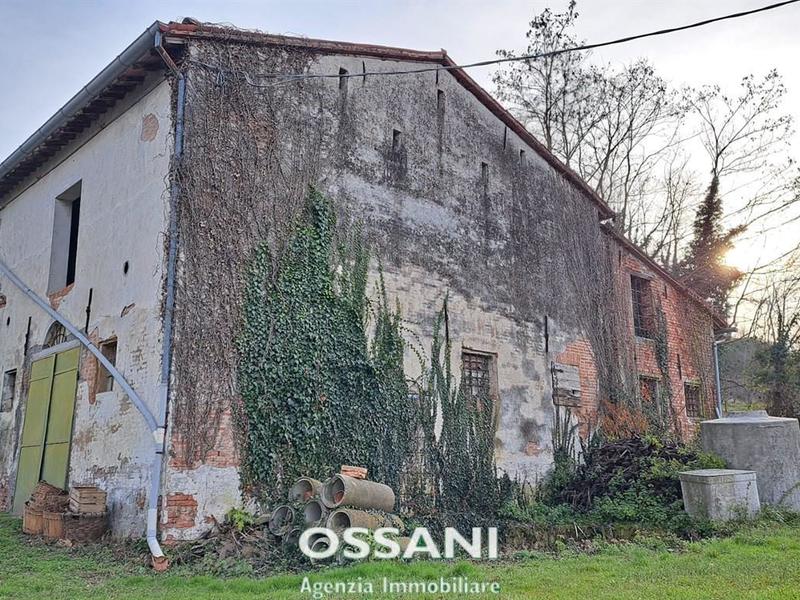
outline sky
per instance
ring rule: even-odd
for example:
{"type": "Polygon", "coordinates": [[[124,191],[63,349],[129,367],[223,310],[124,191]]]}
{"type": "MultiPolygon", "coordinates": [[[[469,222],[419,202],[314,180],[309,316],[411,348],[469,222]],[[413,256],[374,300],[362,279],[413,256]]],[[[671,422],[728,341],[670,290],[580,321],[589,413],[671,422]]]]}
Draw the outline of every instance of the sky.
{"type": "MultiPolygon", "coordinates": [[[[179,20],[185,16],[275,33],[434,50],[445,48],[457,62],[464,63],[492,58],[497,49],[523,49],[530,17],[548,7],[557,12],[566,8],[566,0],[501,0],[355,1],[187,0],[131,0],[114,2],[97,0],[0,0],[0,63],[4,70],[4,82],[0,89],[0,158],[8,155],[153,21],[179,20]]],[[[786,105],[800,125],[800,69],[797,65],[800,48],[800,3],[787,7],[694,30],[634,42],[594,52],[595,60],[620,65],[641,57],[649,58],[661,75],[675,85],[717,83],[730,88],[748,73],[762,74],[775,67],[782,73],[789,92],[786,105]]],[[[687,23],[769,4],[772,0],[579,0],[577,37],[596,42],[687,23]]],[[[742,264],[754,258],[754,244],[766,245],[766,237],[755,232],[737,249],[742,264]]],[[[470,74],[491,91],[492,67],[470,70],[470,74]]],[[[776,245],[784,247],[793,241],[784,233],[776,245]]]]}

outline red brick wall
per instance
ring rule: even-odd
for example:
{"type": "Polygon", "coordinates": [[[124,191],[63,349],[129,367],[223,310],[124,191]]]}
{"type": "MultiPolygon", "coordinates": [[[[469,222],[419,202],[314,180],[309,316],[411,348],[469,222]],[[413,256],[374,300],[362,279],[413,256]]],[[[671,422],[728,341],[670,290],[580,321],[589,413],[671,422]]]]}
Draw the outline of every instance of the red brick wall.
{"type": "MultiPolygon", "coordinates": [[[[685,407],[684,382],[700,383],[705,417],[712,417],[714,413],[715,395],[712,358],[713,322],[711,314],[701,308],[685,294],[620,245],[619,249],[617,287],[623,300],[622,305],[628,308],[627,318],[628,342],[633,352],[638,374],[654,378],[664,385],[664,377],[658,364],[656,342],[651,339],[639,338],[634,335],[630,277],[633,273],[650,280],[650,290],[655,306],[663,310],[666,323],[666,337],[668,353],[667,375],[678,432],[688,438],[696,431],[698,419],[688,417],[685,407]]],[[[597,375],[591,347],[587,340],[581,339],[570,343],[564,351],[554,358],[557,362],[578,367],[581,385],[581,406],[576,412],[585,432],[587,424],[595,423],[599,405],[597,375]]]]}
{"type": "Polygon", "coordinates": [[[576,409],[572,410],[581,425],[581,434],[585,436],[588,432],[590,427],[594,424],[599,406],[598,377],[597,370],[590,342],[584,338],[569,343],[564,351],[555,357],[556,362],[567,365],[577,367],[579,371],[581,391],[581,405],[576,409]]]}
{"type": "MultiPolygon", "coordinates": [[[[196,537],[202,532],[192,528],[212,523],[214,518],[209,511],[209,501],[213,505],[215,497],[223,496],[230,491],[222,489],[228,485],[238,488],[238,479],[222,483],[209,474],[209,468],[220,469],[239,467],[241,462],[236,443],[236,436],[231,410],[227,409],[221,414],[213,446],[203,454],[202,460],[190,461],[187,455],[185,441],[173,430],[168,447],[168,467],[173,475],[181,473],[183,476],[168,477],[167,489],[169,490],[162,503],[162,517],[160,521],[160,530],[164,540],[169,543],[196,537]]],[[[221,518],[223,513],[217,512],[217,518],[221,518]]]]}
{"type": "Polygon", "coordinates": [[[185,529],[194,527],[197,514],[198,503],[193,495],[181,493],[169,493],[166,498],[165,505],[166,517],[162,524],[164,528],[185,529]]]}
{"type": "MultiPolygon", "coordinates": [[[[227,409],[221,414],[214,446],[205,453],[202,463],[209,466],[222,468],[229,467],[236,467],[240,465],[240,459],[236,445],[234,426],[231,410],[227,409]]],[[[190,463],[187,459],[185,450],[186,444],[174,430],[172,436],[169,447],[169,467],[178,470],[184,470],[197,468],[201,462],[190,463]]]]}

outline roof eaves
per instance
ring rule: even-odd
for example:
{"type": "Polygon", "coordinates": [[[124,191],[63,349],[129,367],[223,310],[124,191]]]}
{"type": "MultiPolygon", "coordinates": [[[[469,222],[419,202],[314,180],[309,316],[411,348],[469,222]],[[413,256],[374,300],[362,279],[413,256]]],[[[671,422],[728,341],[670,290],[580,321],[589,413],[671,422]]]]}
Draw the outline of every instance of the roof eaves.
{"type": "Polygon", "coordinates": [[[711,315],[717,329],[721,329],[728,326],[727,318],[710,305],[701,297],[676,278],[639,247],[613,227],[612,225],[602,227],[604,231],[638,258],[644,262],[666,280],[676,289],[695,303],[702,309],[711,315]]]}
{"type": "Polygon", "coordinates": [[[111,62],[5,159],[0,164],[0,198],[37,168],[39,164],[57,151],[77,134],[73,132],[64,132],[64,128],[72,122],[80,118],[82,123],[90,118],[82,114],[93,106],[92,111],[99,114],[105,105],[101,97],[104,93],[108,93],[108,88],[123,77],[141,59],[154,48],[156,34],[164,24],[156,22],[151,25],[111,62]],[[64,134],[58,139],[59,134],[64,134]]]}

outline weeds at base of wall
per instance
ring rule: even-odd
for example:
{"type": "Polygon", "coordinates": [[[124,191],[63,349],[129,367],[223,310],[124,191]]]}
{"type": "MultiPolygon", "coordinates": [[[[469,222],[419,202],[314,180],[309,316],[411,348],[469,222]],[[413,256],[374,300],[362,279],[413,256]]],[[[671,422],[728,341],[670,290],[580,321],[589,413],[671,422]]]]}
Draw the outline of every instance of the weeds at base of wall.
{"type": "MultiPolygon", "coordinates": [[[[375,302],[365,291],[369,254],[356,233],[334,246],[335,221],[330,203],[317,190],[310,190],[304,215],[276,271],[267,246],[260,247],[248,271],[243,333],[238,342],[242,402],[238,422],[247,445],[242,449],[248,485],[266,505],[283,501],[287,487],[299,476],[323,477],[345,463],[366,465],[374,479],[388,483],[399,493],[402,516],[436,531],[445,527],[495,526],[498,517],[553,520],[559,516],[593,526],[609,523],[635,523],[700,537],[683,516],[677,470],[715,466],[719,463],[675,441],[664,442],[652,436],[611,441],[603,430],[583,446],[583,463],[578,462],[576,449],[577,429],[569,409],[558,409],[552,437],[556,467],[533,506],[519,491],[525,487],[497,476],[494,466],[492,400],[465,395],[452,370],[446,296],[431,334],[433,341],[428,360],[418,348],[424,376],[412,382],[403,375],[405,342],[399,310],[390,310],[381,280],[375,302]],[[372,337],[367,335],[369,321],[374,322],[372,337]]],[[[644,430],[654,425],[642,414],[644,430]]]]}
{"type": "Polygon", "coordinates": [[[697,539],[714,534],[719,529],[706,522],[690,518],[684,511],[678,474],[685,470],[725,467],[722,460],[679,441],[662,440],[654,436],[641,436],[623,440],[607,441],[598,438],[584,448],[582,463],[570,469],[565,466],[557,479],[550,478],[538,496],[518,494],[505,506],[501,515],[556,531],[563,528],[593,532],[616,528],[664,532],[686,539],[697,539]]]}

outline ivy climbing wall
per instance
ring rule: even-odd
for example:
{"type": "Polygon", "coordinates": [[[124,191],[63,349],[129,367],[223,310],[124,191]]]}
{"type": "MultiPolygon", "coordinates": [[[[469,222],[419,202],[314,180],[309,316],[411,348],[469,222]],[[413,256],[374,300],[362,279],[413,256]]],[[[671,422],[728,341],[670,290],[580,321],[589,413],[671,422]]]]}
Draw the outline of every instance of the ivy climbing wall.
{"type": "MultiPolygon", "coordinates": [[[[345,454],[372,464],[384,479],[396,481],[406,453],[404,433],[394,428],[387,440],[381,427],[424,382],[434,364],[452,364],[452,385],[459,383],[462,352],[487,356],[493,449],[500,470],[534,482],[552,466],[552,365],[558,355],[580,340],[592,348],[598,395],[632,398],[636,392],[635,353],[627,342],[629,300],[614,287],[616,247],[601,230],[596,206],[555,173],[542,158],[447,72],[378,78],[372,76],[278,81],[270,73],[355,73],[418,67],[419,63],[264,43],[256,33],[191,39],[184,62],[188,82],[185,160],[173,172],[181,185],[179,285],[167,497],[196,499],[195,516],[169,532],[176,537],[192,537],[205,527],[203,519],[253,495],[268,494],[271,479],[276,490],[301,469],[330,467],[345,454]],[[281,406],[253,400],[292,402],[291,373],[313,370],[307,382],[320,388],[305,396],[292,421],[281,417],[281,406]],[[309,185],[328,201],[335,214],[308,211],[309,185]],[[366,431],[366,437],[332,428],[332,411],[366,431]],[[264,349],[286,357],[285,370],[265,369],[264,349]],[[269,454],[266,444],[277,435],[292,440],[279,455],[269,454]],[[447,300],[447,343],[443,343],[441,313],[447,300]],[[319,355],[293,355],[301,341],[319,355]],[[392,344],[393,330],[402,332],[403,343],[392,344]],[[400,382],[397,359],[401,353],[404,381],[400,382]],[[362,400],[348,403],[347,389],[362,400]],[[370,344],[383,338],[379,351],[370,344]]],[[[431,426],[443,431],[442,415],[431,426]]]]}

